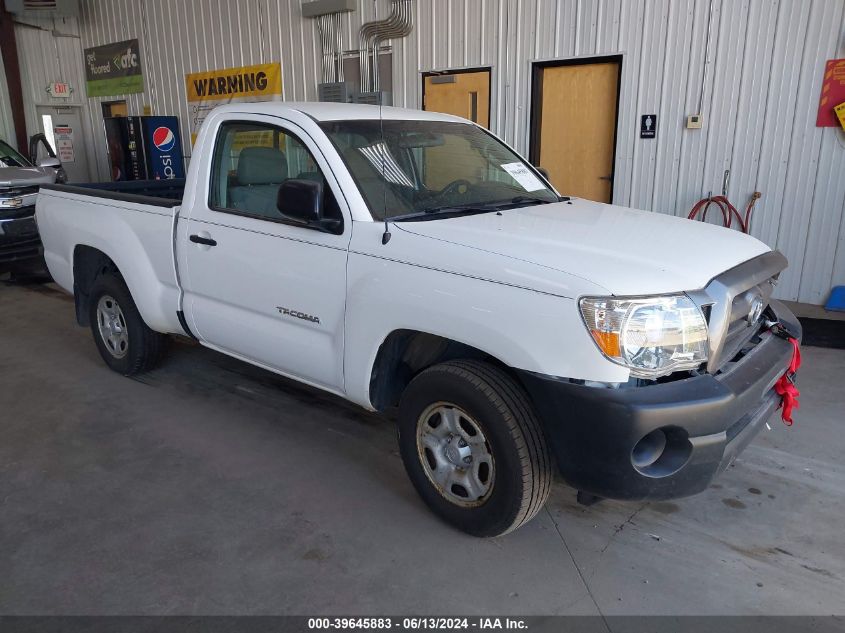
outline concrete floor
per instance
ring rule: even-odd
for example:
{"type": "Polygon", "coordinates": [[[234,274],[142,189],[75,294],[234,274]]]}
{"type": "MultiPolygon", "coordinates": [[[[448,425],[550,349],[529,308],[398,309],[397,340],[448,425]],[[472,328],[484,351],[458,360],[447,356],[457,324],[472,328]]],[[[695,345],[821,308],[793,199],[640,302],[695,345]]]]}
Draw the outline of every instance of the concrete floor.
{"type": "Polygon", "coordinates": [[[410,486],[398,456],[391,423],[332,398],[191,344],[175,343],[163,367],[135,381],[111,373],[99,359],[89,332],[74,325],[72,300],[49,287],[0,285],[0,614],[597,614],[845,614],[845,472],[842,457],[845,452],[845,351],[806,348],[802,381],[802,407],[791,430],[776,421],[706,493],[671,503],[601,503],[588,509],[575,504],[573,489],[557,484],[545,510],[531,523],[505,538],[474,540],[446,526],[427,511],[410,486]]]}

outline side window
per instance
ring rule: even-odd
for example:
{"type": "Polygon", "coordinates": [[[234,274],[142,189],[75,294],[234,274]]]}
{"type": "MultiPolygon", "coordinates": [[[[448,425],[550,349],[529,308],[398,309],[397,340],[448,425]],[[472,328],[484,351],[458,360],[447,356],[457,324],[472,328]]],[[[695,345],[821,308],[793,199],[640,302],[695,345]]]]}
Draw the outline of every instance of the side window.
{"type": "Polygon", "coordinates": [[[341,220],[342,216],[336,200],[322,172],[310,152],[296,136],[274,126],[243,122],[231,122],[221,126],[217,137],[212,166],[210,208],[277,221],[284,221],[285,217],[278,211],[277,202],[280,186],[288,179],[305,179],[321,182],[323,186],[323,208],[325,217],[341,220]]]}

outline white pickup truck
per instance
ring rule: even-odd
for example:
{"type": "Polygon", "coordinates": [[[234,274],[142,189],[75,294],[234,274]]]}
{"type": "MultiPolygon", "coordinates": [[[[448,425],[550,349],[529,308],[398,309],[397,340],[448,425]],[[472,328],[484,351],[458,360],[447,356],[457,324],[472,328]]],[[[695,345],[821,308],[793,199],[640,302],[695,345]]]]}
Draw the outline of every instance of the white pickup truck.
{"type": "Polygon", "coordinates": [[[404,109],[325,103],[253,103],[222,106],[209,115],[198,137],[183,193],[177,183],[147,184],[145,196],[112,185],[42,186],[36,216],[51,274],[74,297],[78,324],[91,327],[100,354],[111,368],[127,376],[154,368],[167,334],[190,336],[211,348],[341,396],[371,411],[398,408],[398,438],[406,469],[421,498],[441,517],[472,535],[503,535],[533,518],[547,499],[555,468],[586,499],[664,499],[694,494],[706,488],[759,431],[781,401],[772,387],[790,364],[792,345],[769,330],[774,322],[801,336],[795,316],[770,296],[786,258],[750,236],[704,223],[560,196],[538,170],[483,128],[457,117],[404,109]]]}

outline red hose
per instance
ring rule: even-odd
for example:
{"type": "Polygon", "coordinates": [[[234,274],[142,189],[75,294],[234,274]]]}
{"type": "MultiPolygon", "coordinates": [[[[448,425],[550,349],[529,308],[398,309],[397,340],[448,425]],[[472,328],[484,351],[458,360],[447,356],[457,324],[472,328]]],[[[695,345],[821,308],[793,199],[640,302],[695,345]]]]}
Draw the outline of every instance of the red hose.
{"type": "Polygon", "coordinates": [[[696,204],[688,215],[688,219],[697,219],[700,212],[701,214],[701,221],[706,221],[707,211],[711,205],[716,205],[721,211],[723,218],[723,225],[727,228],[731,228],[735,217],[737,221],[740,229],[743,233],[749,233],[753,208],[756,202],[762,195],[760,192],[754,192],[746,208],[743,216],[725,196],[718,196],[702,199],[696,204]]]}

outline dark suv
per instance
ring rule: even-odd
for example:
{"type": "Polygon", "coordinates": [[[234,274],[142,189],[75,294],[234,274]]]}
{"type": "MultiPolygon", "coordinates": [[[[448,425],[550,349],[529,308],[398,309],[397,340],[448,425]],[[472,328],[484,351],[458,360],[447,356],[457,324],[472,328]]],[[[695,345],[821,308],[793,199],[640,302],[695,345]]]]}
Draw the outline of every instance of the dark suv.
{"type": "Polygon", "coordinates": [[[45,158],[36,166],[6,143],[0,139],[0,274],[7,272],[35,272],[44,268],[41,245],[34,216],[37,193],[40,185],[56,182],[62,165],[56,158],[45,158]]]}

